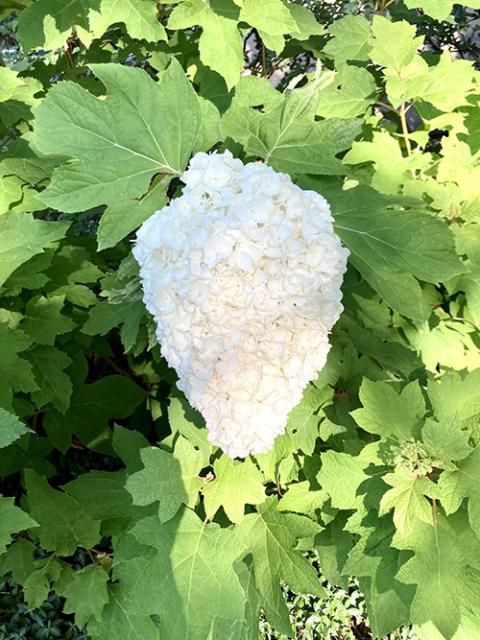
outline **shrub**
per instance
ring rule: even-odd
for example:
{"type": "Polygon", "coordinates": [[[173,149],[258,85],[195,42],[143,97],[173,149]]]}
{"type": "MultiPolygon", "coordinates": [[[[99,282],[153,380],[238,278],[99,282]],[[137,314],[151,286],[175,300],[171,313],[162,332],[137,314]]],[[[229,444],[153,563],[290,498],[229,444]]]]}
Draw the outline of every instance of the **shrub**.
{"type": "MultiPolygon", "coordinates": [[[[293,3],[286,0],[181,0],[159,3],[148,0],[86,0],[71,2],[21,0],[3,4],[2,14],[16,30],[0,73],[0,379],[0,570],[14,590],[21,585],[29,611],[56,605],[94,640],[249,640],[257,637],[260,614],[265,633],[292,636],[292,620],[284,596],[322,603],[329,587],[348,590],[352,575],[361,591],[374,638],[412,627],[419,639],[475,637],[479,610],[479,437],[480,415],[479,74],[474,65],[475,49],[458,46],[454,56],[442,32],[459,44],[480,6],[454,7],[453,2],[293,3]],[[256,200],[261,200],[280,172],[300,202],[328,200],[334,231],[350,254],[342,288],[344,311],[327,337],[331,347],[325,365],[289,414],[285,430],[262,454],[248,442],[230,454],[253,454],[234,460],[208,440],[203,416],[183,396],[185,374],[200,378],[209,365],[209,341],[200,341],[194,362],[161,357],[168,341],[147,310],[132,241],[142,224],[155,242],[174,243],[180,238],[157,237],[156,222],[185,204],[184,173],[192,157],[233,157],[238,167],[261,161],[253,171],[264,174],[256,200]],[[308,558],[315,552],[323,578],[308,558]]],[[[166,290],[150,307],[165,328],[166,290]]],[[[249,386],[244,368],[221,391],[249,386]]],[[[339,312],[338,277],[334,302],[323,340],[339,312]]],[[[297,264],[287,276],[304,291],[297,264]]],[[[215,333],[236,328],[216,316],[215,333]]],[[[299,351],[315,360],[314,338],[299,351]]],[[[235,426],[241,434],[252,426],[246,419],[235,426]]],[[[228,274],[247,259],[224,264],[228,274]]],[[[192,232],[188,215],[178,233],[192,232]]],[[[279,229],[275,215],[270,222],[272,238],[279,229]]],[[[322,318],[328,306],[321,288],[322,318]]],[[[218,197],[229,199],[225,184],[218,197]]]]}

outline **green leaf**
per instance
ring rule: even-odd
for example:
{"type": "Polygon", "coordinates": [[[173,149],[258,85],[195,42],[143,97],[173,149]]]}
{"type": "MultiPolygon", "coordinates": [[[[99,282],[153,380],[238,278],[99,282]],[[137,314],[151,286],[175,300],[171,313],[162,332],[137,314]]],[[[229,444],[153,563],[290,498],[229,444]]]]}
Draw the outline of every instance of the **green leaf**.
{"type": "Polygon", "coordinates": [[[144,303],[132,296],[131,300],[122,301],[117,304],[113,304],[109,302],[102,302],[93,307],[87,320],[82,328],[82,332],[88,335],[106,335],[116,327],[121,326],[121,335],[124,346],[125,352],[127,352],[134,347],[139,332],[140,324],[146,313],[144,303]]]}
{"type": "Polygon", "coordinates": [[[24,583],[24,597],[30,609],[36,609],[40,607],[47,598],[50,590],[50,581],[45,570],[43,569],[37,569],[28,576],[24,583]]]}
{"type": "MultiPolygon", "coordinates": [[[[445,20],[451,13],[455,3],[454,0],[422,0],[421,2],[418,0],[405,0],[405,4],[409,9],[420,8],[422,9],[423,13],[440,21],[445,20]]],[[[480,2],[477,0],[469,0],[463,5],[478,9],[480,8],[480,2]]]]}
{"type": "Polygon", "coordinates": [[[0,214],[0,286],[4,284],[8,277],[21,265],[26,262],[35,254],[42,253],[45,246],[49,243],[60,239],[64,237],[69,224],[62,222],[47,222],[35,219],[31,214],[24,213],[20,214],[12,213],[0,214]]]}
{"type": "Polygon", "coordinates": [[[25,313],[25,317],[21,324],[21,328],[34,339],[37,344],[42,345],[53,345],[57,336],[70,331],[76,326],[72,319],[61,313],[64,306],[64,296],[51,296],[47,298],[43,296],[39,296],[29,300],[26,306],[25,313]]]}
{"type": "Polygon", "coordinates": [[[9,176],[0,178],[0,210],[4,212],[8,211],[12,206],[21,201],[23,196],[22,183],[16,176],[9,176]]]}
{"type": "Polygon", "coordinates": [[[156,42],[168,39],[164,28],[157,18],[157,6],[149,0],[101,0],[98,12],[94,2],[89,14],[89,30],[95,38],[107,30],[108,26],[119,22],[124,23],[128,34],[133,38],[150,42],[156,42]]]}
{"type": "MultiPolygon", "coordinates": [[[[93,471],[81,475],[65,485],[63,489],[78,502],[82,509],[94,519],[103,521],[120,520],[119,525],[128,524],[143,515],[144,511],[132,505],[132,497],[125,488],[126,476],[125,471],[112,472],[93,471]]],[[[102,526],[102,534],[106,528],[102,526]]]]}
{"type": "Polygon", "coordinates": [[[323,598],[325,592],[313,568],[295,548],[298,538],[313,536],[322,529],[306,516],[282,513],[277,510],[277,500],[272,497],[258,507],[258,513],[247,515],[237,529],[237,535],[253,558],[255,582],[265,602],[265,610],[272,623],[284,628],[288,625],[288,618],[279,583],[284,580],[291,589],[299,593],[309,593],[323,598]]]}
{"type": "Polygon", "coordinates": [[[125,24],[128,32],[133,38],[144,39],[149,41],[166,40],[164,27],[158,22],[154,3],[147,0],[73,0],[66,3],[61,0],[37,0],[19,14],[18,35],[25,52],[38,48],[55,49],[61,47],[70,35],[74,26],[83,42],[89,45],[92,38],[101,36],[109,25],[120,22],[125,24]]]}
{"type": "Polygon", "coordinates": [[[32,433],[32,430],[29,428],[13,414],[0,407],[0,449],[7,446],[14,442],[26,433],[32,433]]]}
{"type": "Polygon", "coordinates": [[[326,118],[352,118],[364,114],[371,103],[376,91],[376,84],[372,76],[367,70],[352,66],[346,65],[339,67],[332,78],[330,84],[321,90],[319,104],[317,110],[317,115],[326,118]]]}
{"type": "Polygon", "coordinates": [[[11,543],[6,552],[2,557],[0,565],[3,574],[10,572],[14,581],[18,584],[24,584],[28,577],[36,569],[36,563],[34,557],[37,548],[33,543],[28,540],[21,538],[11,543]]]}
{"type": "Polygon", "coordinates": [[[289,472],[296,467],[293,455],[296,450],[293,438],[290,434],[286,433],[277,437],[274,442],[273,446],[267,453],[257,454],[255,457],[256,461],[266,480],[274,483],[282,485],[292,480],[289,472]],[[282,471],[286,469],[286,474],[282,471]]]}
{"type": "Polygon", "coordinates": [[[364,472],[367,463],[346,453],[340,453],[332,450],[321,454],[322,467],[317,475],[317,479],[320,485],[328,494],[331,500],[332,506],[339,509],[358,509],[362,502],[362,497],[357,494],[358,489],[363,482],[369,478],[364,472]]]}
{"type": "Polygon", "coordinates": [[[199,474],[202,467],[202,455],[185,439],[180,437],[177,441],[173,454],[158,448],[143,449],[140,453],[144,469],[135,473],[128,478],[126,486],[133,499],[135,505],[144,506],[159,501],[159,518],[162,523],[169,520],[175,515],[182,504],[186,504],[191,507],[195,505],[201,484],[199,474]]]}
{"type": "Polygon", "coordinates": [[[205,514],[211,520],[221,505],[232,523],[238,523],[242,521],[246,504],[256,505],[262,503],[266,498],[262,474],[249,458],[242,462],[231,459],[225,455],[215,461],[213,467],[215,478],[207,482],[203,488],[205,514]]]}
{"type": "Polygon", "coordinates": [[[371,47],[371,38],[370,36],[371,26],[367,19],[360,15],[349,15],[334,21],[329,28],[328,31],[332,37],[326,45],[323,50],[329,57],[333,57],[337,65],[350,61],[365,61],[369,59],[369,54],[371,47]]]}
{"type": "Polygon", "coordinates": [[[371,510],[365,520],[365,524],[370,525],[349,553],[347,560],[343,567],[343,572],[347,575],[354,575],[360,578],[360,587],[365,596],[369,621],[373,632],[377,637],[382,637],[395,631],[398,627],[409,624],[410,616],[410,605],[415,590],[410,586],[404,585],[397,581],[395,575],[410,553],[392,548],[392,537],[395,532],[395,528],[390,518],[378,518],[377,511],[371,510]]]}
{"type": "Polygon", "coordinates": [[[21,330],[10,330],[6,324],[0,323],[0,404],[7,408],[11,408],[12,394],[12,390],[27,392],[38,390],[38,386],[33,376],[32,368],[28,361],[18,355],[23,352],[31,346],[31,339],[26,336],[21,330]]]}
{"type": "Polygon", "coordinates": [[[92,519],[80,509],[80,505],[71,497],[66,494],[51,488],[46,480],[30,469],[25,469],[25,481],[28,497],[30,514],[39,523],[39,529],[34,530],[41,544],[46,550],[55,552],[59,555],[71,556],[79,545],[89,548],[95,545],[100,539],[100,522],[92,519]]]}
{"type": "Polygon", "coordinates": [[[472,63],[466,60],[452,60],[450,51],[444,51],[438,63],[434,66],[429,67],[421,58],[416,58],[414,68],[408,73],[403,72],[400,78],[395,71],[387,75],[387,92],[391,101],[395,103],[409,99],[421,99],[430,103],[442,111],[449,112],[460,106],[469,104],[467,99],[470,93],[475,91],[474,77],[475,71],[472,63]],[[444,91],[446,86],[450,87],[448,91],[444,91]]]}
{"type": "Polygon", "coordinates": [[[41,159],[35,156],[30,148],[18,149],[18,155],[4,158],[0,163],[0,175],[5,176],[14,176],[20,179],[23,184],[40,184],[50,177],[51,172],[58,163],[58,160],[50,160],[48,161],[44,158],[41,159]]]}
{"type": "Polygon", "coordinates": [[[63,371],[72,364],[72,360],[62,351],[52,346],[37,346],[28,351],[27,357],[33,366],[34,377],[40,389],[32,393],[32,397],[38,408],[42,407],[51,402],[60,413],[65,413],[69,406],[73,387],[71,378],[63,371]]]}
{"type": "Polygon", "coordinates": [[[129,598],[128,594],[118,585],[112,585],[109,589],[109,596],[110,600],[103,610],[100,622],[91,620],[88,626],[88,630],[94,640],[160,640],[160,631],[149,616],[145,615],[144,616],[135,614],[128,610],[129,598]]]}
{"type": "Polygon", "coordinates": [[[0,67],[0,86],[1,120],[5,126],[9,126],[21,119],[27,120],[31,118],[31,108],[39,101],[33,96],[42,90],[42,84],[37,80],[30,77],[20,77],[14,70],[7,67],[0,67]]]}
{"type": "Polygon", "coordinates": [[[388,67],[400,72],[413,60],[416,55],[418,49],[422,44],[424,40],[420,37],[415,37],[416,33],[416,27],[405,21],[393,22],[383,16],[375,15],[372,24],[373,45],[370,54],[371,59],[381,66],[388,67]]]}
{"type": "Polygon", "coordinates": [[[200,58],[204,65],[223,76],[229,89],[237,83],[244,65],[243,43],[238,27],[239,8],[230,0],[185,0],[173,9],[168,21],[168,28],[178,30],[200,25],[203,29],[199,42],[200,58]]]}
{"type": "Polygon", "coordinates": [[[445,420],[438,422],[427,418],[422,430],[422,439],[428,451],[432,457],[438,461],[446,463],[456,460],[462,460],[472,453],[472,448],[469,443],[470,435],[467,429],[462,429],[461,424],[454,415],[449,420],[445,420]]]}
{"type": "Polygon", "coordinates": [[[284,494],[279,501],[278,506],[278,511],[290,511],[306,515],[310,517],[315,518],[316,509],[320,509],[328,498],[327,492],[320,490],[316,490],[311,487],[309,481],[302,481],[290,484],[284,494]]]}
{"type": "Polygon", "coordinates": [[[111,431],[108,424],[109,420],[129,417],[144,398],[144,391],[127,377],[120,375],[113,375],[102,378],[94,383],[81,385],[75,388],[71,398],[70,407],[65,415],[52,411],[45,415],[44,425],[51,441],[61,450],[65,451],[70,446],[72,434],[76,434],[81,441],[90,448],[98,448],[110,450],[109,443],[111,436],[111,431]]]}
{"type": "Polygon", "coordinates": [[[314,450],[316,441],[319,435],[319,420],[318,411],[321,405],[328,401],[329,397],[329,392],[322,392],[313,385],[308,385],[305,390],[301,402],[289,413],[287,424],[287,433],[291,436],[294,441],[296,446],[308,455],[312,454],[314,450]]]}
{"type": "Polygon", "coordinates": [[[463,517],[445,519],[439,513],[435,520],[435,526],[424,524],[418,522],[415,529],[415,536],[407,546],[416,554],[400,568],[397,577],[403,583],[416,585],[416,591],[411,608],[411,619],[414,624],[421,624],[430,620],[445,637],[452,637],[457,629],[463,613],[471,612],[477,617],[480,613],[478,595],[479,594],[478,573],[480,566],[480,544],[466,524],[463,517]]]}
{"type": "Polygon", "coordinates": [[[374,170],[370,183],[372,187],[383,193],[397,194],[403,185],[411,179],[412,172],[416,167],[413,162],[419,163],[418,157],[404,157],[400,147],[399,141],[386,131],[373,131],[372,141],[355,141],[350,151],[345,155],[344,160],[347,164],[361,164],[369,162],[374,162],[374,170]]]}
{"type": "Polygon", "coordinates": [[[428,381],[428,394],[432,404],[434,414],[439,421],[448,420],[453,414],[461,421],[462,425],[472,427],[477,424],[480,416],[480,369],[471,372],[462,374],[457,372],[449,371],[437,381],[428,381]]]}
{"type": "Polygon", "coordinates": [[[102,612],[109,599],[107,588],[108,574],[100,565],[89,565],[83,569],[73,573],[73,577],[64,590],[63,594],[66,599],[64,607],[64,612],[68,614],[75,614],[75,621],[78,627],[82,627],[93,618],[100,621],[102,612]]]}
{"type": "Polygon", "coordinates": [[[40,196],[45,205],[69,212],[78,212],[103,204],[111,204],[143,197],[147,191],[152,177],[158,173],[176,176],[183,171],[193,150],[197,150],[203,119],[201,103],[178,63],[174,59],[157,84],[144,71],[114,64],[95,64],[90,67],[107,89],[107,99],[97,98],[76,84],[64,82],[52,87],[44,101],[36,110],[33,140],[36,147],[42,154],[69,156],[73,161],[55,170],[50,185],[40,196]],[[52,126],[57,131],[56,137],[51,136],[52,126]]]}
{"type": "Polygon", "coordinates": [[[459,463],[457,470],[446,470],[441,475],[438,484],[440,501],[447,515],[456,512],[465,498],[468,498],[468,514],[470,525],[479,539],[480,537],[480,448],[476,448],[466,459],[459,463]]]}
{"type": "Polygon", "coordinates": [[[296,21],[285,4],[280,0],[264,0],[260,3],[255,0],[244,0],[240,14],[240,20],[246,22],[257,29],[272,35],[278,35],[294,33],[299,30],[296,21]]]}
{"type": "Polygon", "coordinates": [[[391,210],[392,199],[384,197],[367,187],[358,187],[345,191],[332,193],[330,199],[335,220],[335,227],[342,240],[352,252],[350,260],[372,287],[398,312],[419,321],[425,318],[424,300],[414,277],[433,283],[441,282],[463,271],[463,267],[456,254],[452,235],[446,224],[421,210],[391,210]]]}
{"type": "Polygon", "coordinates": [[[404,537],[408,537],[412,532],[416,524],[420,521],[433,524],[432,506],[425,496],[431,493],[435,486],[426,476],[420,476],[405,469],[400,468],[393,473],[385,474],[382,478],[391,488],[382,496],[379,513],[383,515],[394,508],[393,520],[399,534],[404,537]]]}
{"type": "Polygon", "coordinates": [[[399,394],[391,384],[381,381],[374,381],[364,378],[360,387],[359,396],[363,408],[354,410],[351,414],[354,419],[361,428],[370,433],[384,437],[393,436],[399,439],[408,439],[417,436],[426,411],[425,402],[420,387],[416,381],[406,385],[399,394]]]}
{"type": "Polygon", "coordinates": [[[178,433],[182,435],[202,453],[203,457],[203,461],[206,465],[210,457],[213,448],[208,439],[208,434],[203,417],[196,411],[191,408],[184,398],[171,396],[168,408],[168,416],[170,425],[173,433],[178,433]]]}
{"type": "Polygon", "coordinates": [[[318,22],[314,13],[308,8],[299,4],[289,3],[288,9],[296,24],[296,29],[292,34],[295,39],[303,41],[315,35],[324,35],[324,27],[318,22]]]}
{"type": "Polygon", "coordinates": [[[0,555],[7,550],[7,546],[11,541],[13,534],[38,526],[36,522],[26,513],[14,505],[14,498],[0,497],[0,555]]]}
{"type": "Polygon", "coordinates": [[[353,545],[352,534],[345,529],[347,518],[346,514],[340,514],[336,517],[337,513],[326,510],[323,517],[328,523],[323,531],[318,534],[315,538],[315,549],[318,554],[322,569],[322,574],[333,584],[346,585],[342,571],[350,551],[353,545]]]}
{"type": "Polygon", "coordinates": [[[119,202],[108,206],[100,221],[97,233],[98,251],[114,246],[142,224],[155,211],[162,209],[168,202],[166,191],[171,178],[168,176],[157,181],[145,196],[138,200],[132,200],[125,202],[119,202]]]}
{"type": "Polygon", "coordinates": [[[247,154],[262,158],[276,170],[292,173],[305,173],[331,175],[340,175],[345,173],[345,168],[335,156],[349,147],[359,131],[361,123],[357,120],[341,120],[335,119],[319,122],[314,120],[320,94],[316,89],[316,85],[313,81],[306,88],[289,91],[282,95],[282,99],[272,100],[263,113],[254,108],[264,101],[253,95],[249,96],[242,89],[242,83],[237,85],[238,99],[236,95],[222,119],[222,129],[225,136],[229,136],[243,145],[247,154]]]}
{"type": "Polygon", "coordinates": [[[233,531],[221,528],[214,523],[204,524],[193,511],[184,509],[166,523],[161,523],[157,517],[142,519],[130,532],[137,542],[148,546],[149,551],[144,555],[124,560],[120,557],[117,572],[121,582],[133,584],[137,583],[141,587],[131,591],[128,603],[128,610],[139,615],[159,615],[162,635],[166,640],[205,640],[215,615],[242,620],[244,615],[245,593],[232,565],[245,551],[238,543],[233,531]]]}
{"type": "Polygon", "coordinates": [[[116,424],[114,428],[112,443],[115,452],[126,466],[129,473],[141,470],[143,467],[143,463],[141,459],[140,451],[149,445],[147,439],[138,431],[128,429],[116,424]]]}
{"type": "Polygon", "coordinates": [[[32,4],[20,13],[18,31],[19,39],[25,52],[48,45],[53,48],[60,47],[71,33],[74,24],[86,30],[88,29],[87,4],[86,0],[75,0],[65,3],[60,0],[41,0],[32,4]]]}

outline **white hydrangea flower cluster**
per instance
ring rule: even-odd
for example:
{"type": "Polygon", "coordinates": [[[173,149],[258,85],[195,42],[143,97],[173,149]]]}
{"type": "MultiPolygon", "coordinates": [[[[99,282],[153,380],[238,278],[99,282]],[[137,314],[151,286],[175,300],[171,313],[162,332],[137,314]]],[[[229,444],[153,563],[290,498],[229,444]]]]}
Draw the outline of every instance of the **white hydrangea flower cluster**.
{"type": "Polygon", "coordinates": [[[328,334],[342,311],[341,286],[348,253],[334,232],[328,202],[317,193],[300,189],[286,176],[259,162],[245,165],[227,151],[222,154],[197,153],[181,178],[186,185],[181,196],[148,219],[138,231],[134,255],[139,264],[146,307],[154,316],[163,355],[179,376],[179,388],[183,390],[190,403],[204,415],[209,432],[209,439],[233,458],[266,452],[272,447],[275,437],[284,432],[289,412],[301,400],[304,388],[324,366],[329,348],[328,334]]]}

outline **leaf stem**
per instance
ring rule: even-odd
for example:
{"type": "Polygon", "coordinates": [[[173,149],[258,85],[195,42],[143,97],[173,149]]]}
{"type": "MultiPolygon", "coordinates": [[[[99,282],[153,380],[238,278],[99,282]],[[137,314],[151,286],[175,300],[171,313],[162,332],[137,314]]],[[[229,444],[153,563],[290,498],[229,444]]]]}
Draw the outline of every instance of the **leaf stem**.
{"type": "Polygon", "coordinates": [[[92,563],[93,564],[97,564],[97,560],[93,553],[91,549],[87,547],[83,547],[86,551],[92,563]]]}
{"type": "Polygon", "coordinates": [[[396,111],[393,106],[381,101],[377,100],[376,100],[374,104],[374,106],[377,106],[385,109],[389,111],[396,111]]]}
{"type": "Polygon", "coordinates": [[[402,130],[403,137],[405,142],[407,153],[410,157],[412,151],[411,142],[409,136],[408,128],[406,118],[406,110],[405,103],[402,103],[398,111],[400,119],[402,130]]]}
{"type": "Polygon", "coordinates": [[[268,76],[267,63],[266,48],[263,42],[263,40],[261,40],[261,47],[262,67],[262,77],[267,78],[268,76]]]}
{"type": "Polygon", "coordinates": [[[377,13],[383,14],[388,8],[391,5],[396,1],[394,0],[380,0],[377,4],[377,13]]]}

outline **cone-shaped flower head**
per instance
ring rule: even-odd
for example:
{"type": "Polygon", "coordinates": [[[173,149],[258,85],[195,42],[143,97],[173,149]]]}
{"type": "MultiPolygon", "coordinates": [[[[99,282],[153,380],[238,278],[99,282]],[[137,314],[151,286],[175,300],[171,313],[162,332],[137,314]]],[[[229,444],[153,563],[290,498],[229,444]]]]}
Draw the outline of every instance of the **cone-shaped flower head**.
{"type": "Polygon", "coordinates": [[[227,152],[220,154],[196,153],[182,177],[185,187],[181,196],[150,217],[138,231],[134,255],[139,264],[146,307],[154,317],[163,355],[179,376],[179,388],[183,390],[190,403],[204,415],[209,433],[209,439],[233,458],[269,451],[276,436],[284,432],[289,412],[300,401],[306,384],[316,378],[325,363],[329,348],[328,334],[341,313],[341,286],[348,254],[334,231],[328,202],[316,192],[305,191],[294,185],[288,175],[278,173],[263,163],[244,164],[227,152]]]}

